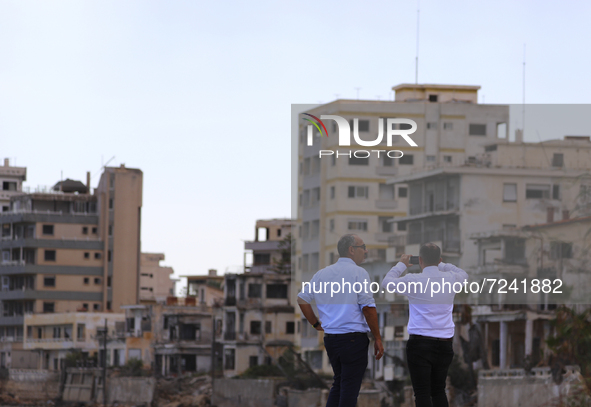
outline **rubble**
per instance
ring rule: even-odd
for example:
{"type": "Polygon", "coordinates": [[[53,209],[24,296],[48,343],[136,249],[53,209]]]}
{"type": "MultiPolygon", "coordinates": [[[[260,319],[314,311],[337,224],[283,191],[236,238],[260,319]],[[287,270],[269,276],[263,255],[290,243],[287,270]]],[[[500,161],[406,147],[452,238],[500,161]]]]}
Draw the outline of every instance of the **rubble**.
{"type": "Polygon", "coordinates": [[[210,376],[199,376],[195,377],[189,376],[162,378],[157,381],[156,393],[154,402],[154,406],[159,407],[207,407],[211,405],[212,384],[210,376]]]}

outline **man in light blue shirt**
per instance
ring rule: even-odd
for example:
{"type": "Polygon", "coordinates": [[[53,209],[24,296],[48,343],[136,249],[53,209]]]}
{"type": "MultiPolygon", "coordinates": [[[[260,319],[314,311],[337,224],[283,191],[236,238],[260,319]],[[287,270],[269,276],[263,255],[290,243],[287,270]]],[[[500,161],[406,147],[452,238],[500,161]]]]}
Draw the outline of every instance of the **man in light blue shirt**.
{"type": "Polygon", "coordinates": [[[298,303],[303,314],[311,325],[317,330],[325,332],[324,343],[334,374],[334,381],[330,391],[326,407],[355,407],[364,373],[367,367],[369,338],[367,334],[370,330],[375,338],[374,351],[376,361],[382,357],[384,351],[379,330],[377,314],[367,271],[359,266],[365,259],[368,251],[362,239],[356,235],[345,235],[339,241],[337,246],[340,257],[336,263],[317,272],[309,283],[304,281],[302,291],[298,295],[298,303]],[[317,306],[319,317],[316,316],[311,305],[314,301],[317,306]]]}

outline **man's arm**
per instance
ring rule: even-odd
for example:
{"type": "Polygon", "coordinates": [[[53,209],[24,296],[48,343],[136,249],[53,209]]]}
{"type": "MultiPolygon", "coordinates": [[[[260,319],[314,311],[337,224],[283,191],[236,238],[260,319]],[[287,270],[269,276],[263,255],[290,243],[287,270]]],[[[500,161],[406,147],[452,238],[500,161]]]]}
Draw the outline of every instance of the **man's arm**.
{"type": "Polygon", "coordinates": [[[375,340],[374,345],[374,354],[377,361],[383,356],[384,350],[382,343],[381,336],[379,329],[377,312],[375,307],[369,306],[365,306],[362,310],[367,323],[373,335],[375,340]]]}
{"type": "MultiPolygon", "coordinates": [[[[394,283],[398,282],[400,277],[409,266],[410,264],[410,255],[402,254],[399,262],[394,266],[391,269],[386,275],[383,280],[381,284],[382,289],[388,290],[388,283],[394,283]]],[[[388,291],[391,292],[391,290],[388,291]]]]}
{"type": "Polygon", "coordinates": [[[468,280],[468,275],[465,271],[450,263],[443,263],[443,262],[438,265],[439,270],[445,272],[449,272],[453,275],[455,282],[459,282],[462,283],[467,280],[468,280]]]}
{"type": "MultiPolygon", "coordinates": [[[[314,313],[312,306],[304,300],[298,296],[297,301],[299,306],[304,316],[310,324],[314,326],[317,322],[321,322],[319,320],[314,313]]],[[[323,331],[321,324],[319,324],[314,328],[319,331],[323,331]]]]}

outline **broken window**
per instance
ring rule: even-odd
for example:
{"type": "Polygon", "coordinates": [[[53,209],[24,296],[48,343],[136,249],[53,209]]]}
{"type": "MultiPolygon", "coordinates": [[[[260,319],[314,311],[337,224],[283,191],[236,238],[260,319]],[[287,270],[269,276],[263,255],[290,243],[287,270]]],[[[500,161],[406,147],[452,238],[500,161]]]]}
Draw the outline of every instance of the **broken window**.
{"type": "Polygon", "coordinates": [[[267,293],[266,291],[267,298],[287,298],[288,290],[288,286],[285,284],[267,284],[267,293]]]}
{"type": "Polygon", "coordinates": [[[261,298],[262,296],[262,284],[261,284],[252,283],[248,285],[248,297],[251,298],[261,298]]]}
{"type": "Polygon", "coordinates": [[[550,184],[526,184],[526,199],[550,199],[550,184]]]}
{"type": "Polygon", "coordinates": [[[225,350],[224,348],[224,369],[229,370],[234,370],[235,368],[235,349],[230,349],[226,348],[225,350]]]}
{"type": "Polygon", "coordinates": [[[286,323],[286,334],[294,334],[295,332],[295,324],[293,321],[289,321],[287,322],[286,323]]]}
{"type": "Polygon", "coordinates": [[[250,324],[250,333],[253,334],[261,334],[261,321],[251,321],[250,324]]]}
{"type": "Polygon", "coordinates": [[[480,136],[486,136],[486,124],[470,124],[469,127],[469,135],[480,136]]]}
{"type": "Polygon", "coordinates": [[[555,153],[553,154],[552,165],[554,167],[563,167],[564,163],[564,155],[561,153],[555,153]]]}
{"type": "Polygon", "coordinates": [[[520,264],[525,263],[525,239],[521,238],[505,238],[505,262],[511,264],[520,264]]]}

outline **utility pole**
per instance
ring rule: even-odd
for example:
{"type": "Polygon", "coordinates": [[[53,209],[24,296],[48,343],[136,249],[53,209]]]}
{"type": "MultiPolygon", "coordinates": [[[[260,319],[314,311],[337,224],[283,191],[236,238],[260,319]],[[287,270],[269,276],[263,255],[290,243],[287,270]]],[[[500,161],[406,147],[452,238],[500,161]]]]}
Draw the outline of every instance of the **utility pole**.
{"type": "Polygon", "coordinates": [[[107,363],[107,335],[108,331],[107,324],[107,320],[105,317],[105,323],[104,328],[97,328],[97,333],[102,331],[103,347],[103,356],[102,360],[103,368],[102,374],[103,390],[103,406],[106,407],[107,403],[106,387],[107,387],[106,383],[107,363]]]}

